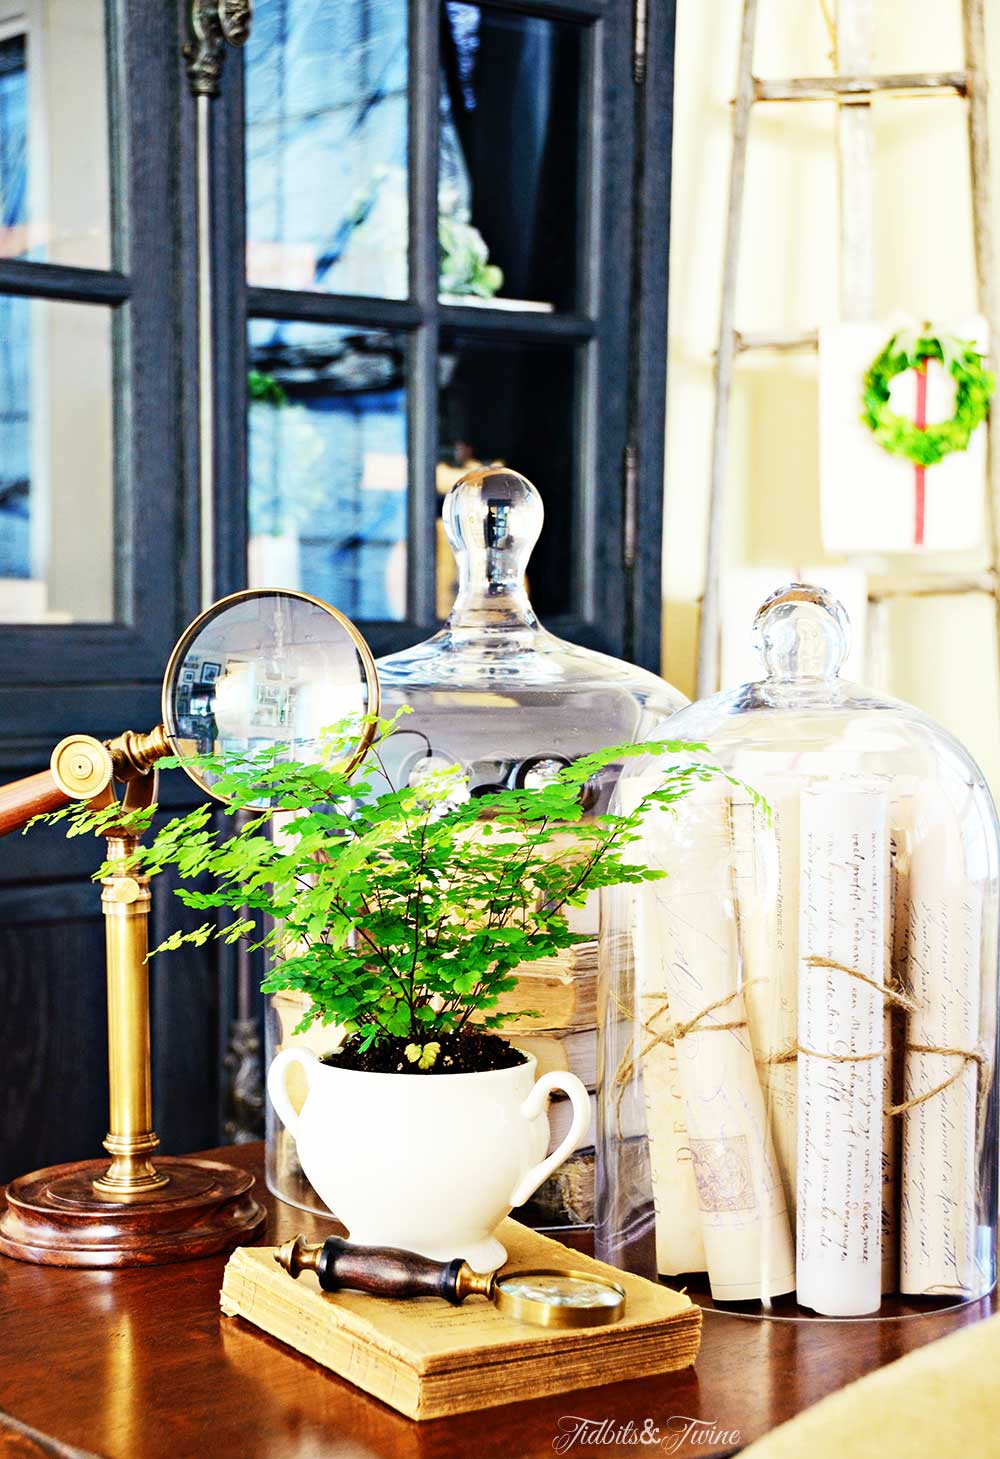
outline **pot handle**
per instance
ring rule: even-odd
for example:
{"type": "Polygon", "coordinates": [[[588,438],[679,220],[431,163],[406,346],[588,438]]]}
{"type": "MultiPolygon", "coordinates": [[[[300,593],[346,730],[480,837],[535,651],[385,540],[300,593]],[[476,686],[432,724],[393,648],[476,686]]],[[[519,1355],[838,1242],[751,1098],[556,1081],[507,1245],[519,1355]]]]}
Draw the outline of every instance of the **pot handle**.
{"type": "Polygon", "coordinates": [[[509,1198],[511,1207],[521,1206],[555,1170],[581,1145],[589,1130],[592,1113],[590,1095],[581,1080],[574,1074],[564,1071],[552,1071],[542,1076],[535,1084],[521,1107],[521,1115],[530,1122],[544,1111],[548,1095],[558,1089],[568,1094],[573,1106],[573,1118],[569,1132],[556,1150],[520,1177],[509,1198]]]}
{"type": "Polygon", "coordinates": [[[278,1117],[294,1139],[297,1139],[299,1118],[288,1094],[286,1084],[286,1071],[290,1065],[297,1062],[301,1065],[307,1084],[307,1088],[311,1087],[311,1072],[320,1062],[310,1049],[290,1047],[279,1052],[271,1063],[267,1078],[267,1092],[278,1117]]]}

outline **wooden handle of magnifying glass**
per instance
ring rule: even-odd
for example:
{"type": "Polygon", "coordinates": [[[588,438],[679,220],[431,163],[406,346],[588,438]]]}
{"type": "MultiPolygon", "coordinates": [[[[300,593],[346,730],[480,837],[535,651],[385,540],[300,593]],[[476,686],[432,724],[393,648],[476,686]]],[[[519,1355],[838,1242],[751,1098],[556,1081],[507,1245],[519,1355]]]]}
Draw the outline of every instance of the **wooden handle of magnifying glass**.
{"type": "Polygon", "coordinates": [[[21,828],[33,817],[59,809],[75,799],[89,801],[99,795],[112,780],[112,760],[108,749],[94,738],[84,735],[73,735],[64,739],[54,748],[49,769],[0,788],[0,837],[21,828]]]}
{"type": "Polygon", "coordinates": [[[59,787],[50,769],[0,788],[0,837],[22,827],[34,816],[55,810],[67,804],[71,798],[59,787]]]}
{"type": "Polygon", "coordinates": [[[422,1296],[437,1296],[457,1306],[470,1294],[489,1296],[494,1274],[476,1274],[460,1258],[439,1262],[408,1251],[385,1247],[369,1247],[354,1245],[336,1236],[329,1237],[322,1245],[306,1243],[300,1235],[275,1250],[275,1260],[295,1278],[304,1270],[314,1270],[323,1291],[334,1292],[344,1288],[386,1298],[407,1299],[422,1296]]]}

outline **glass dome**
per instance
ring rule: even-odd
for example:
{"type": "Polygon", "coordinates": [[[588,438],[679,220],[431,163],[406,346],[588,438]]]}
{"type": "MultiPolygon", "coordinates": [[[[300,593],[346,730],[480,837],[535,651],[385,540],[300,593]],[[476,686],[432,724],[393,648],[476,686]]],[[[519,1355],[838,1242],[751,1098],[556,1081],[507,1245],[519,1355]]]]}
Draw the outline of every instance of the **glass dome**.
{"type": "Polygon", "coordinates": [[[993,801],[975,762],[950,734],[913,708],[839,679],[850,630],[843,607],[819,588],[793,583],[765,601],[754,623],[766,675],[759,681],[693,704],[671,720],[670,735],[693,746],[681,762],[651,754],[627,763],[614,803],[630,810],[692,763],[707,767],[674,806],[651,805],[633,855],[665,878],[605,892],[601,924],[601,1009],[597,1248],[604,1260],[686,1287],[703,1305],[774,1317],[882,1317],[911,1315],[983,1296],[996,1282],[996,1065],[998,826],[993,801]]]}
{"type": "MultiPolygon", "coordinates": [[[[376,662],[385,718],[404,705],[411,709],[381,755],[392,784],[417,783],[421,776],[448,766],[461,765],[470,796],[539,783],[575,758],[613,744],[645,740],[687,700],[660,677],[626,662],[564,641],[540,626],[524,586],[529,556],[543,526],[541,494],[524,476],[496,466],[469,472],[452,487],[443,506],[444,527],[458,564],[459,590],[445,627],[425,642],[376,662]]],[[[597,899],[572,913],[573,930],[592,935],[550,966],[536,963],[522,976],[530,980],[531,1002],[543,1016],[509,1026],[514,1040],[537,1057],[540,1074],[551,1068],[572,1068],[593,1091],[596,1085],[597,899]]],[[[593,1220],[594,1153],[592,1142],[542,1187],[523,1214],[541,1225],[589,1224],[593,1220]]],[[[290,1139],[268,1113],[268,1183],[275,1194],[323,1214],[326,1209],[304,1181],[290,1139]]],[[[303,1012],[294,994],[275,995],[270,1011],[268,1060],[289,1039],[303,1012]]],[[[595,814],[606,808],[618,774],[613,767],[587,789],[587,807],[595,814]]],[[[314,1027],[306,1037],[330,1047],[333,1031],[314,1027]]],[[[565,1132],[556,1106],[551,1122],[555,1144],[565,1132]]]]}

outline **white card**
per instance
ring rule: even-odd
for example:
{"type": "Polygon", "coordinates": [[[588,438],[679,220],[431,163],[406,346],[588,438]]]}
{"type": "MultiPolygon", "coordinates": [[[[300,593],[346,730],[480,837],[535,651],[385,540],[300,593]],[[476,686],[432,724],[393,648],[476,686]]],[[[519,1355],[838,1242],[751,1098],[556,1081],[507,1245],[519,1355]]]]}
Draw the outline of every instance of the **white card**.
{"type": "MultiPolygon", "coordinates": [[[[831,553],[954,551],[977,547],[982,539],[987,430],[982,426],[975,432],[966,451],[952,453],[941,462],[925,469],[922,490],[914,463],[886,452],[861,420],[863,377],[898,325],[892,322],[834,324],[819,330],[820,468],[822,535],[824,548],[831,553]]],[[[954,382],[937,361],[931,361],[927,372],[926,421],[946,420],[953,412],[954,382]]],[[[891,388],[891,406],[897,414],[916,419],[918,377],[910,370],[897,377],[891,388]]],[[[987,348],[987,329],[983,318],[971,317],[948,324],[948,332],[987,348]]]]}

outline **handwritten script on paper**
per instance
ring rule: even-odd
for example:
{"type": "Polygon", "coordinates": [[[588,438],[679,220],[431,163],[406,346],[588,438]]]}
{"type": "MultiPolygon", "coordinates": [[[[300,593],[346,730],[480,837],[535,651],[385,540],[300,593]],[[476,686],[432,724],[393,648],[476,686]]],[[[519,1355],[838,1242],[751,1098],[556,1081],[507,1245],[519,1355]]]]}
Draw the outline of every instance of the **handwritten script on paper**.
{"type": "Polygon", "coordinates": [[[885,985],[889,880],[888,805],[884,794],[826,783],[804,789],[801,802],[800,958],[799,987],[797,1273],[799,1302],[827,1315],[860,1315],[880,1306],[881,1281],[884,1005],[879,990],[839,969],[813,966],[809,958],[826,958],[885,985]]]}
{"type": "Polygon", "coordinates": [[[906,978],[918,1008],[908,1019],[903,1095],[906,1102],[938,1089],[932,1096],[904,1112],[903,1139],[901,1291],[908,1293],[963,1293],[979,1286],[976,1258],[976,1148],[979,1070],[975,1061],[956,1054],[921,1052],[926,1049],[978,1050],[982,899],[980,888],[968,879],[957,814],[940,791],[927,785],[918,790],[913,811],[906,948],[906,978]]]}

